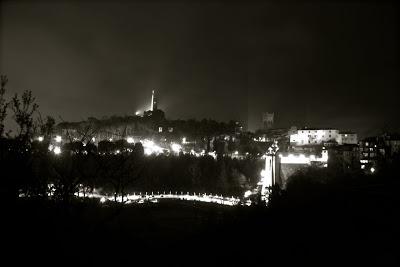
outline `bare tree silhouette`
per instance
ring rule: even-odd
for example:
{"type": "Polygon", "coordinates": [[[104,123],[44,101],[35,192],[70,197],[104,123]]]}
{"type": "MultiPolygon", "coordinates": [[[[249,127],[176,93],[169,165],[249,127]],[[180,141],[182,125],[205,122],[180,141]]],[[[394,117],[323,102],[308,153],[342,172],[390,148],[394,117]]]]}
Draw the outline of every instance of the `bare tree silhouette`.
{"type": "Polygon", "coordinates": [[[13,117],[19,128],[19,131],[17,137],[19,140],[25,143],[30,141],[34,133],[34,117],[33,117],[39,106],[36,102],[36,98],[32,96],[32,91],[25,90],[22,95],[20,99],[18,95],[19,94],[15,94],[11,101],[11,108],[14,113],[13,117]]]}
{"type": "Polygon", "coordinates": [[[3,75],[1,75],[0,80],[1,85],[0,88],[0,137],[2,137],[4,132],[4,121],[6,117],[7,113],[7,109],[9,104],[6,100],[5,97],[5,87],[8,82],[7,76],[3,75]]]}

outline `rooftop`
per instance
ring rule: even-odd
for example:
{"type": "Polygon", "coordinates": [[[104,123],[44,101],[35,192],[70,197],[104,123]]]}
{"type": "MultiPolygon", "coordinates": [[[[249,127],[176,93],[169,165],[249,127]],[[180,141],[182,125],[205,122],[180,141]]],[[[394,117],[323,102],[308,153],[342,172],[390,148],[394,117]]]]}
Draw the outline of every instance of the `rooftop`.
{"type": "Polygon", "coordinates": [[[314,130],[338,130],[338,129],[326,127],[317,128],[313,128],[303,127],[305,128],[300,128],[297,130],[309,130],[307,131],[314,130]]]}

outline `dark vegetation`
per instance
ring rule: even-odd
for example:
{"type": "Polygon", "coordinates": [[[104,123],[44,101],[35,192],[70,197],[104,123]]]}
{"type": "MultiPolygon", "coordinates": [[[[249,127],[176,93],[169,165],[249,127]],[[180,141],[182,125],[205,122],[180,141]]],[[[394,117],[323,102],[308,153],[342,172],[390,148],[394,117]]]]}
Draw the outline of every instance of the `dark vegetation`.
{"type": "MultiPolygon", "coordinates": [[[[260,168],[259,163],[250,159],[243,161],[221,158],[216,161],[209,157],[195,158],[187,156],[171,157],[143,157],[143,149],[138,145],[132,146],[133,152],[116,155],[97,155],[94,147],[71,144],[64,151],[74,151],[56,156],[48,152],[48,143],[54,121],[50,118],[42,119],[38,128],[45,137],[43,142],[32,142],[32,122],[29,115],[35,107],[31,94],[26,93],[20,98],[19,112],[17,101],[12,101],[13,109],[19,117],[20,134],[14,137],[2,137],[0,145],[2,214],[1,219],[2,260],[22,264],[56,265],[109,264],[184,266],[199,265],[218,266],[266,266],[274,264],[319,265],[397,265],[399,260],[399,183],[398,158],[383,167],[374,175],[366,175],[359,172],[341,172],[334,168],[321,169],[309,168],[292,176],[285,190],[274,188],[268,206],[239,207],[226,207],[209,204],[173,201],[165,201],[157,204],[127,205],[112,202],[102,205],[96,199],[74,199],[73,194],[81,184],[90,192],[95,187],[101,187],[114,193],[123,194],[131,190],[184,190],[192,189],[235,194],[244,189],[236,179],[243,173],[250,185],[255,182],[260,168]],[[50,183],[54,183],[55,197],[48,199],[46,195],[50,183]],[[20,192],[27,194],[31,198],[17,198],[20,192]]],[[[6,104],[5,100],[0,101],[0,112],[6,104]]]]}
{"type": "MultiPolygon", "coordinates": [[[[2,182],[1,195],[8,199],[16,199],[21,194],[27,197],[45,199],[50,191],[54,192],[52,198],[69,203],[78,189],[91,194],[95,188],[106,194],[117,196],[135,192],[187,192],[221,194],[227,196],[242,196],[244,192],[256,184],[262,167],[262,161],[251,157],[241,160],[220,156],[215,161],[211,156],[197,157],[187,155],[171,156],[151,156],[145,158],[142,143],[128,144],[126,140],[118,140],[114,142],[102,141],[96,146],[90,141],[103,122],[91,117],[89,124],[83,124],[75,125],[79,131],[80,140],[75,140],[69,136],[70,141],[62,146],[62,154],[56,155],[48,149],[55,132],[55,120],[51,117],[42,118],[35,99],[30,91],[25,91],[21,96],[15,95],[8,103],[4,98],[5,87],[8,79],[2,75],[0,109],[1,129],[4,133],[4,119],[8,110],[18,126],[17,131],[12,134],[8,132],[0,137],[0,155],[2,175],[2,182]],[[41,141],[34,139],[35,134],[44,137],[41,141]],[[121,153],[115,154],[116,149],[121,153]]],[[[199,135],[210,135],[214,124],[214,131],[219,132],[231,124],[218,124],[208,119],[201,122],[192,121],[180,124],[187,125],[195,124],[189,129],[201,128],[199,135]]],[[[113,116],[110,120],[117,120],[113,116]]]]}
{"type": "Polygon", "coordinates": [[[244,191],[256,185],[260,171],[263,165],[262,160],[250,159],[241,160],[228,158],[219,158],[215,161],[211,156],[197,157],[187,155],[173,156],[144,156],[139,145],[132,152],[104,155],[91,152],[89,148],[76,153],[64,148],[60,156],[48,151],[46,144],[36,142],[29,144],[29,148],[24,149],[18,140],[3,139],[1,146],[4,148],[1,153],[3,185],[3,194],[7,194],[9,198],[16,198],[20,194],[36,198],[44,198],[51,190],[55,190],[53,197],[67,202],[79,189],[91,193],[95,188],[107,194],[124,195],[135,192],[168,191],[177,192],[216,193],[228,196],[242,196],[244,191]],[[51,188],[47,186],[51,184],[51,188]]]}
{"type": "Polygon", "coordinates": [[[339,265],[343,264],[360,265],[396,266],[398,262],[399,237],[398,198],[397,189],[399,185],[398,177],[386,173],[378,176],[353,177],[331,176],[332,180],[324,180],[326,172],[312,169],[298,175],[299,180],[291,179],[286,190],[275,189],[269,207],[226,207],[209,204],[173,201],[150,204],[124,206],[111,202],[106,206],[92,200],[72,200],[68,205],[54,200],[18,200],[12,209],[5,211],[6,233],[3,240],[9,245],[7,249],[22,251],[31,257],[24,258],[29,262],[63,258],[67,263],[108,264],[139,264],[176,266],[201,265],[245,266],[274,264],[339,265]]]}

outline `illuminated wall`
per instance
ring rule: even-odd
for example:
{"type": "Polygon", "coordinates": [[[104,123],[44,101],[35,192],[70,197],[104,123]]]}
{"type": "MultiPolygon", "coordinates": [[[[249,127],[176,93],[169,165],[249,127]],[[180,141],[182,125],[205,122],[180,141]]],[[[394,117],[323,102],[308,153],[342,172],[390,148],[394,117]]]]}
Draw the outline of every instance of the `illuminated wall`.
{"type": "Polygon", "coordinates": [[[339,130],[331,129],[300,129],[302,130],[297,130],[297,133],[293,134],[290,135],[290,144],[300,146],[304,145],[321,144],[330,140],[334,140],[338,142],[340,141],[339,138],[340,140],[339,130]]]}
{"type": "Polygon", "coordinates": [[[312,155],[296,154],[298,155],[292,154],[283,155],[285,154],[279,154],[279,175],[278,175],[280,179],[279,184],[285,189],[287,181],[291,175],[303,168],[313,165],[315,165],[323,167],[327,167],[328,159],[328,151],[323,149],[321,156],[312,155]]]}
{"type": "Polygon", "coordinates": [[[265,169],[262,171],[261,176],[261,196],[262,200],[267,200],[268,195],[269,191],[268,191],[270,187],[276,184],[281,184],[279,179],[279,166],[277,166],[279,161],[275,155],[266,155],[265,160],[265,169]]]}
{"type": "Polygon", "coordinates": [[[320,162],[327,163],[328,159],[328,151],[326,150],[322,150],[321,156],[300,154],[285,154],[279,153],[280,163],[287,164],[310,164],[313,162],[320,162]]]}
{"type": "Polygon", "coordinates": [[[335,129],[300,129],[296,133],[290,134],[290,141],[291,145],[301,146],[304,145],[322,144],[323,142],[327,142],[332,140],[336,141],[339,145],[346,144],[358,144],[358,138],[356,133],[341,132],[335,129]]]}

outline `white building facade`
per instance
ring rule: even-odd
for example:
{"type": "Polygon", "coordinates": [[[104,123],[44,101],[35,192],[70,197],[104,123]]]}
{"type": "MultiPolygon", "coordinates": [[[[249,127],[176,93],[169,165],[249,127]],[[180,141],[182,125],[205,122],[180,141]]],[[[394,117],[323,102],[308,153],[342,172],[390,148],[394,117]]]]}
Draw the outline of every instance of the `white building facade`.
{"type": "Polygon", "coordinates": [[[296,134],[291,134],[290,137],[290,144],[293,145],[299,146],[308,145],[314,145],[321,144],[324,142],[335,140],[336,142],[339,138],[339,130],[333,129],[298,129],[296,134]]]}
{"type": "Polygon", "coordinates": [[[297,132],[290,134],[290,144],[296,146],[315,145],[319,145],[325,142],[334,141],[341,145],[344,144],[357,144],[357,134],[345,132],[341,133],[338,129],[299,129],[297,132]]]}

